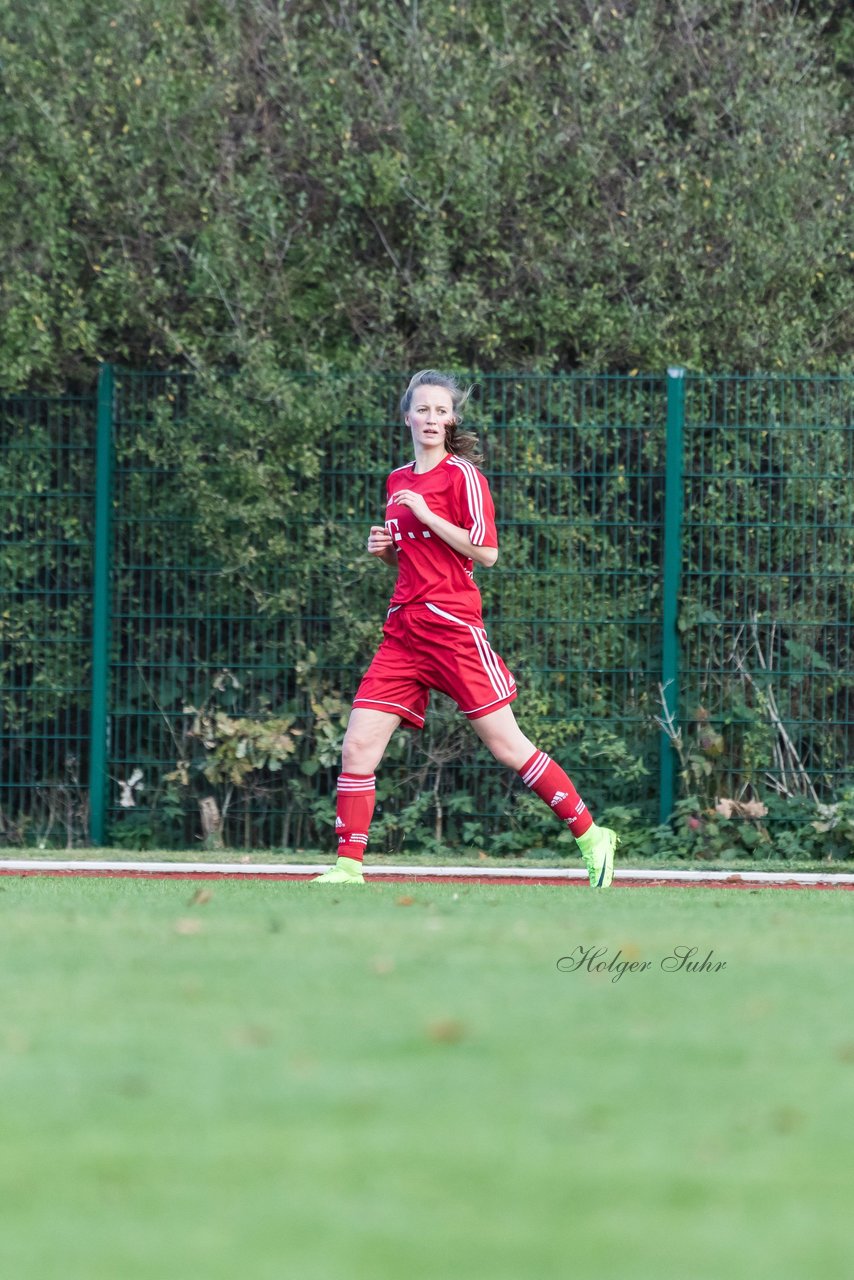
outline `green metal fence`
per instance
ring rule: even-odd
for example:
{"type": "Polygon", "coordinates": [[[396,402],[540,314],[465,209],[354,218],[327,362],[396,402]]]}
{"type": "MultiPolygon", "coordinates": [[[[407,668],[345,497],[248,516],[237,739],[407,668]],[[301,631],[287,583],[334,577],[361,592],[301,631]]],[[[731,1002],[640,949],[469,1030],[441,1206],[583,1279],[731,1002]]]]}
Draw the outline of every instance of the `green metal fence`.
{"type": "Polygon", "coordinates": [[[95,403],[92,397],[34,398],[16,397],[0,402],[0,840],[7,844],[27,840],[74,845],[88,829],[88,767],[90,730],[93,571],[92,558],[92,519],[95,496],[95,403]]]}
{"type": "MultiPolygon", "coordinates": [[[[363,551],[366,526],[380,518],[383,480],[408,454],[396,406],[404,379],[397,375],[292,377],[287,400],[243,399],[238,379],[203,385],[184,374],[104,370],[95,396],[0,401],[2,517],[0,537],[0,839],[4,843],[98,843],[187,846],[207,834],[234,846],[311,847],[329,841],[337,757],[350,698],[378,638],[390,580],[363,551]]],[[[517,714],[533,740],[565,762],[594,809],[633,808],[650,819],[666,818],[682,796],[699,806],[780,800],[813,808],[834,802],[851,782],[854,666],[851,643],[854,443],[851,379],[688,375],[679,370],[643,377],[483,376],[470,416],[481,434],[501,531],[500,565],[479,573],[491,638],[518,678],[517,714]]],[[[547,821],[516,781],[484,755],[445,699],[436,698],[424,734],[399,733],[380,774],[374,847],[456,844],[511,848],[515,826],[537,834],[547,821]]]]}
{"type": "Polygon", "coordinates": [[[740,762],[742,776],[757,771],[766,792],[790,802],[829,803],[852,781],[854,654],[852,646],[852,602],[854,598],[854,431],[852,427],[852,379],[726,379],[688,378],[683,454],[685,471],[682,553],[683,583],[679,613],[682,711],[694,721],[708,715],[710,749],[740,762]]]}

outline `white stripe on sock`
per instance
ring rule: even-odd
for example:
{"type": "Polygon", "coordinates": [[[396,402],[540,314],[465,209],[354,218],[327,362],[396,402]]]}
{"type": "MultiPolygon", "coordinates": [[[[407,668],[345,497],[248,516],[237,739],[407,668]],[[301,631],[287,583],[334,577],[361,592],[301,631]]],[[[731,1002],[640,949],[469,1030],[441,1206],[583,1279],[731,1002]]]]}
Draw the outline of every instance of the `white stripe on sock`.
{"type": "Polygon", "coordinates": [[[522,775],[522,780],[531,788],[541,777],[551,763],[551,759],[544,753],[540,752],[526,773],[522,775]]]}

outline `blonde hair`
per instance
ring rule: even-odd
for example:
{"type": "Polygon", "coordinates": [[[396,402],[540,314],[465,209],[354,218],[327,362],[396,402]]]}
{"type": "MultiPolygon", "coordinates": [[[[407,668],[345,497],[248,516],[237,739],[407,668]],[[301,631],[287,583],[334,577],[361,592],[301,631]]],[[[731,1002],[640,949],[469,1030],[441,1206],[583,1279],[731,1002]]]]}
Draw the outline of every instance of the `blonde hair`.
{"type": "Polygon", "coordinates": [[[480,450],[478,436],[473,432],[460,430],[463,409],[474,389],[471,385],[464,390],[453,376],[436,370],[424,369],[413,375],[400,403],[401,413],[405,416],[410,410],[415,391],[421,386],[437,386],[449,392],[452,401],[453,421],[446,426],[445,435],[445,447],[451,453],[478,465],[484,460],[480,450]]]}

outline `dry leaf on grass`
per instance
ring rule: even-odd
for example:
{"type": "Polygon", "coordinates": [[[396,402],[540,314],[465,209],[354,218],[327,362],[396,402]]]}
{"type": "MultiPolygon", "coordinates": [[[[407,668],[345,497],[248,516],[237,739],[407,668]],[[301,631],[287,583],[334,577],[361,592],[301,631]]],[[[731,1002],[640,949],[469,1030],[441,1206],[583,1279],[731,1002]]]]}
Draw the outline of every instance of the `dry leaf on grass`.
{"type": "Polygon", "coordinates": [[[175,922],[174,931],[178,934],[184,936],[194,935],[202,932],[202,921],[192,918],[180,918],[175,922]]]}
{"type": "Polygon", "coordinates": [[[466,1033],[465,1025],[457,1019],[451,1018],[436,1019],[428,1025],[427,1030],[428,1037],[435,1042],[442,1043],[456,1043],[462,1040],[466,1033]]]}

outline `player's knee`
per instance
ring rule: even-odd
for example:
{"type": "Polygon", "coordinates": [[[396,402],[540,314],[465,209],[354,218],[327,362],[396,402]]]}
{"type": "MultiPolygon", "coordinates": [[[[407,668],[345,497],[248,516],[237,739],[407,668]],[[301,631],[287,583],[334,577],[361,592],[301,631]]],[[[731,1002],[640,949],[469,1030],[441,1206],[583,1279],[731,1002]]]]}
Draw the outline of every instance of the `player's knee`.
{"type": "Polygon", "coordinates": [[[480,735],[496,760],[503,765],[518,771],[530,757],[534,749],[529,741],[516,725],[508,729],[495,727],[486,732],[480,731],[480,735]]]}
{"type": "Polygon", "coordinates": [[[514,768],[518,767],[517,762],[519,751],[517,743],[506,738],[499,738],[488,743],[491,752],[496,760],[503,765],[514,768]]]}
{"type": "Polygon", "coordinates": [[[381,759],[382,751],[376,742],[371,739],[369,735],[347,731],[342,746],[342,768],[344,772],[360,773],[372,773],[381,759]]]}

